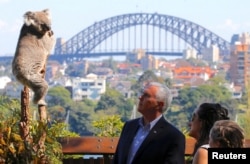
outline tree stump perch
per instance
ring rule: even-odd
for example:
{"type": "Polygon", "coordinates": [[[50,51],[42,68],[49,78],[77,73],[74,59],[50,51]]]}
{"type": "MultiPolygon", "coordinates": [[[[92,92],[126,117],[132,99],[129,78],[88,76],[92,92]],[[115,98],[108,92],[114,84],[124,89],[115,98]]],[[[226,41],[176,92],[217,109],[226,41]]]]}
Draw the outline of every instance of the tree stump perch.
{"type": "Polygon", "coordinates": [[[29,127],[29,88],[26,86],[24,86],[24,88],[21,93],[21,112],[20,129],[20,135],[23,140],[27,142],[30,142],[29,127]]]}
{"type": "MultiPolygon", "coordinates": [[[[34,145],[33,149],[37,152],[40,160],[35,162],[36,163],[40,164],[44,164],[48,162],[46,159],[45,154],[45,146],[46,132],[46,128],[43,129],[42,133],[38,142],[39,143],[32,143],[32,138],[30,135],[29,126],[30,120],[29,115],[30,117],[29,102],[29,88],[26,86],[24,86],[24,88],[21,93],[21,113],[20,126],[19,124],[20,130],[20,135],[23,140],[30,145],[34,145]]],[[[42,105],[38,105],[39,119],[41,120],[39,120],[45,127],[47,123],[47,117],[46,106],[42,105]]]]}

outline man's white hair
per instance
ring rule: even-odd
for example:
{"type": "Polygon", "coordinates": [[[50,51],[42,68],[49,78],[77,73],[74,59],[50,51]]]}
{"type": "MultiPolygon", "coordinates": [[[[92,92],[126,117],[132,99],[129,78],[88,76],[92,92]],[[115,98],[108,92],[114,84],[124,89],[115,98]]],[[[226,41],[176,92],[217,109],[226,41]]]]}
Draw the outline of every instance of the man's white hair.
{"type": "Polygon", "coordinates": [[[157,102],[158,101],[160,101],[164,103],[163,110],[162,112],[168,111],[167,110],[169,107],[172,101],[172,95],[170,89],[165,85],[158,82],[151,82],[147,84],[147,88],[149,86],[156,86],[158,89],[156,95],[157,102]]]}

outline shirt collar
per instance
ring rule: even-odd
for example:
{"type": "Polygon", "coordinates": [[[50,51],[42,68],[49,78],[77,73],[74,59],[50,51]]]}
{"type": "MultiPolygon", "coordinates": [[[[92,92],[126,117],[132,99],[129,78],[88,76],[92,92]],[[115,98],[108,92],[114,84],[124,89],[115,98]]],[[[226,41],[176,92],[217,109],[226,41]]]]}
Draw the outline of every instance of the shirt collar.
{"type": "Polygon", "coordinates": [[[139,123],[140,127],[145,128],[149,126],[150,131],[159,120],[162,116],[161,114],[160,116],[159,116],[148,124],[149,125],[144,126],[143,123],[143,116],[139,121],[139,123]]]}

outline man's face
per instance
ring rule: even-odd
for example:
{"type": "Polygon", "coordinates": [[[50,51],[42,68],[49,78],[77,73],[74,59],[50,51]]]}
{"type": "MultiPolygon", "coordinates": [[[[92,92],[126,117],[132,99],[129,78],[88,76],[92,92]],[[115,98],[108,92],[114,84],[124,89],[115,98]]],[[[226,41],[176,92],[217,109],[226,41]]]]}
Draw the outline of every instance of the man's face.
{"type": "Polygon", "coordinates": [[[156,109],[158,107],[159,107],[158,103],[156,99],[156,95],[157,91],[158,88],[155,86],[146,86],[141,94],[141,96],[139,98],[138,110],[141,114],[145,115],[147,114],[151,114],[157,112],[156,109]]]}

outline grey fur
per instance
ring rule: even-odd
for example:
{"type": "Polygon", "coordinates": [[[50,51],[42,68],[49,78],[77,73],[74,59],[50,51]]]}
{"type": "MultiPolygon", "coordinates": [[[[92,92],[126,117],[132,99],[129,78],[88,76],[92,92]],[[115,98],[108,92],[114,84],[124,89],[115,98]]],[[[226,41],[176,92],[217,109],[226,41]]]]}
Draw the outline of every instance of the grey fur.
{"type": "Polygon", "coordinates": [[[49,55],[55,44],[55,40],[53,35],[53,31],[51,29],[51,22],[50,17],[49,10],[45,9],[47,10],[33,12],[29,11],[24,14],[24,23],[22,27],[18,41],[14,58],[12,62],[12,70],[13,74],[20,83],[30,88],[34,92],[33,103],[40,105],[46,105],[45,99],[48,89],[48,85],[45,79],[46,63],[49,55]]]}

